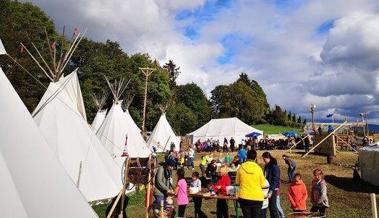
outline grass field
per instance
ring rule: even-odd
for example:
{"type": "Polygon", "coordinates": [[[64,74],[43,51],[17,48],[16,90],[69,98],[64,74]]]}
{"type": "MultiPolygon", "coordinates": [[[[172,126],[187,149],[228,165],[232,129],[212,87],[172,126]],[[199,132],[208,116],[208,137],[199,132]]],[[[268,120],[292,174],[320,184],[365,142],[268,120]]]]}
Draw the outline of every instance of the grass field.
{"type": "Polygon", "coordinates": [[[292,130],[299,133],[300,131],[301,130],[296,128],[284,126],[279,126],[268,124],[259,124],[257,125],[253,125],[254,128],[261,130],[265,133],[263,134],[275,134],[282,133],[286,131],[292,131],[292,130]]]}
{"type": "MultiPolygon", "coordinates": [[[[327,217],[334,218],[362,218],[371,217],[371,209],[370,198],[368,193],[375,192],[379,195],[379,187],[373,186],[364,182],[356,182],[352,180],[352,171],[351,167],[357,160],[357,154],[349,152],[340,152],[334,159],[331,165],[326,164],[326,158],[322,156],[311,155],[303,159],[299,153],[293,153],[289,155],[297,162],[299,172],[303,175],[303,179],[307,186],[309,194],[312,177],[312,170],[318,167],[324,171],[326,180],[328,184],[328,195],[331,207],[327,211],[327,217]]],[[[130,218],[138,218],[144,216],[144,193],[140,192],[131,196],[129,207],[127,209],[127,213],[130,218]]],[[[290,208],[287,194],[288,184],[282,182],[281,187],[281,196],[282,206],[286,214],[290,213],[290,208]]],[[[216,202],[213,200],[207,200],[203,202],[203,210],[207,213],[208,217],[215,217],[216,202]]],[[[281,169],[281,179],[287,181],[286,167],[280,158],[284,151],[276,150],[271,153],[278,158],[281,169]]],[[[105,217],[104,212],[106,205],[98,205],[93,207],[101,218],[105,217]]],[[[191,201],[186,210],[186,217],[193,217],[193,204],[191,201]]],[[[234,218],[234,209],[230,201],[229,206],[230,213],[234,218]]],[[[194,163],[199,164],[199,159],[201,154],[198,154],[194,163]]],[[[187,176],[190,176],[192,172],[190,169],[186,171],[187,176]]],[[[262,155],[262,151],[258,151],[258,155],[262,155]]],[[[257,161],[262,164],[261,158],[257,161]]],[[[310,204],[308,200],[308,209],[310,208],[310,204]]]]}

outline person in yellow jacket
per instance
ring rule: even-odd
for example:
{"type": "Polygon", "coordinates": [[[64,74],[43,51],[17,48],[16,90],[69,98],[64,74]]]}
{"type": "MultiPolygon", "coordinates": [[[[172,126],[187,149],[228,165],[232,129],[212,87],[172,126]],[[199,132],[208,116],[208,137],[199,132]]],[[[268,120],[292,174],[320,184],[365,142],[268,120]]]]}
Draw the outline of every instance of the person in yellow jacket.
{"type": "Polygon", "coordinates": [[[238,195],[238,201],[240,205],[244,218],[261,218],[261,210],[264,199],[264,194],[262,188],[264,188],[266,181],[263,172],[261,168],[255,161],[258,153],[254,150],[250,150],[247,154],[247,161],[243,163],[237,172],[236,178],[236,182],[239,186],[238,195]]]}

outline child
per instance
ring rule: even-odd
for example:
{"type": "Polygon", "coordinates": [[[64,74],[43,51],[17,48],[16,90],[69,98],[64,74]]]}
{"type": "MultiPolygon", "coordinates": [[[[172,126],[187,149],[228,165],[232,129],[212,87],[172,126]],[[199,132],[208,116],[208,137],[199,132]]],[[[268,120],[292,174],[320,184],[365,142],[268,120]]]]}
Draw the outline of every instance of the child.
{"type": "MultiPolygon", "coordinates": [[[[226,166],[224,166],[220,168],[220,170],[219,177],[217,183],[214,185],[212,185],[212,189],[217,193],[220,195],[227,195],[226,188],[226,187],[231,185],[231,181],[229,176],[228,173],[228,167],[226,166]]],[[[217,218],[227,218],[229,217],[228,212],[228,205],[226,200],[222,199],[217,199],[217,211],[216,209],[217,218]]]]}
{"type": "Polygon", "coordinates": [[[321,216],[325,216],[325,212],[327,207],[329,207],[329,203],[327,195],[327,189],[326,182],[323,178],[323,173],[321,169],[317,169],[313,170],[314,178],[312,182],[311,197],[312,205],[311,212],[319,212],[321,216]]]}
{"type": "MultiPolygon", "coordinates": [[[[193,197],[194,207],[195,218],[205,218],[206,216],[202,210],[201,211],[202,202],[202,198],[197,197],[193,197]]],[[[195,187],[201,190],[201,181],[199,178],[199,174],[198,172],[194,172],[192,175],[192,182],[190,183],[190,187],[195,187]]]]}
{"type": "Polygon", "coordinates": [[[185,217],[185,211],[186,207],[189,202],[187,194],[187,183],[185,179],[185,172],[183,168],[177,170],[177,174],[178,180],[177,185],[175,190],[175,194],[177,197],[178,213],[178,217],[185,217]]]}
{"type": "Polygon", "coordinates": [[[288,191],[288,196],[291,204],[291,208],[292,208],[294,212],[302,212],[306,210],[306,202],[308,195],[306,187],[304,183],[301,178],[301,174],[297,173],[296,173],[293,181],[290,185],[288,191]]]}
{"type": "Polygon", "coordinates": [[[232,162],[232,158],[229,153],[228,151],[224,159],[225,165],[226,163],[229,167],[232,162]]]}

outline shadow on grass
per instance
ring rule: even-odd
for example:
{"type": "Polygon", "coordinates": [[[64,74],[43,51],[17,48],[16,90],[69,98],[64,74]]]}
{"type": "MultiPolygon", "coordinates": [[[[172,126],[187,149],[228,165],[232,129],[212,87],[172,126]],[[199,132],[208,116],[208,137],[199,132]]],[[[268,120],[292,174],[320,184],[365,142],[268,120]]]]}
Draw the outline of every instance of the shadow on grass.
{"type": "Polygon", "coordinates": [[[362,180],[360,180],[356,181],[351,178],[347,177],[338,177],[334,175],[325,175],[325,180],[332,185],[345,191],[352,192],[372,193],[374,193],[379,194],[379,187],[377,186],[372,185],[362,180]]]}

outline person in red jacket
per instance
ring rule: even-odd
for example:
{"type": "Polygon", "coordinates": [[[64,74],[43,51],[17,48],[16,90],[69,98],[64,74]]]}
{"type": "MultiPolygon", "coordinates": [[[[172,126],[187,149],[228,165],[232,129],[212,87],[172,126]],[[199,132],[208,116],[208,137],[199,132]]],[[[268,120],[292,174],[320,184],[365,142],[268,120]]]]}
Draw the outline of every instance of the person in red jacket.
{"type": "Polygon", "coordinates": [[[306,210],[306,202],[308,195],[306,187],[304,183],[301,178],[301,174],[297,173],[296,173],[292,182],[289,187],[288,194],[289,199],[291,204],[291,208],[292,208],[294,212],[302,212],[306,210]]]}
{"type": "MultiPolygon", "coordinates": [[[[228,173],[228,167],[226,166],[222,166],[219,173],[219,178],[216,184],[212,185],[212,189],[219,195],[227,195],[226,187],[231,185],[231,181],[229,176],[228,173]]],[[[222,199],[217,199],[217,206],[216,217],[219,218],[227,218],[229,217],[228,210],[228,205],[226,200],[222,199]]]]}

